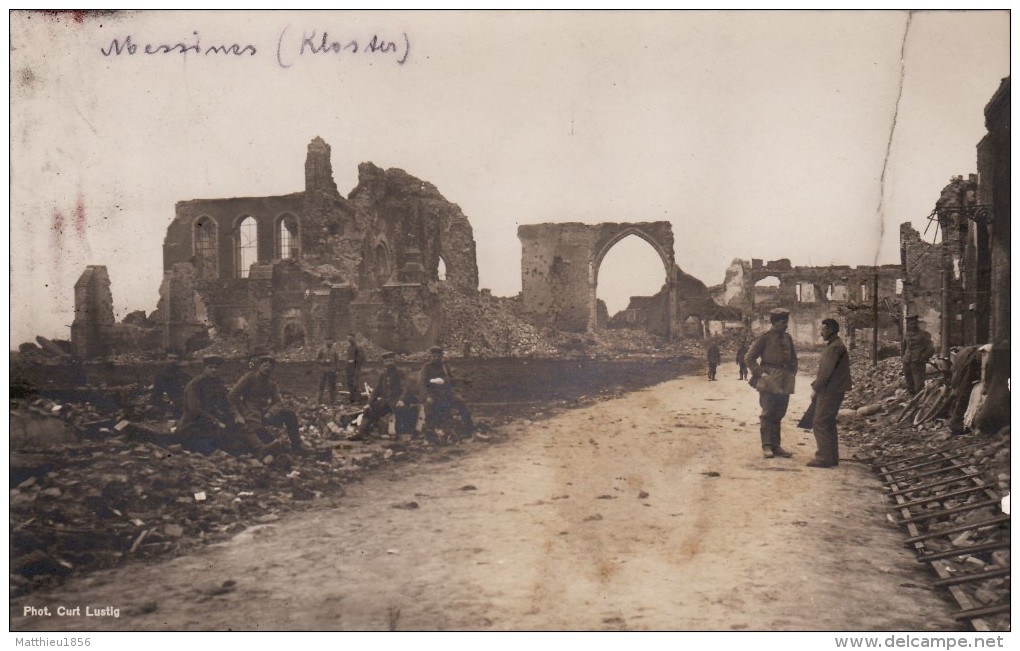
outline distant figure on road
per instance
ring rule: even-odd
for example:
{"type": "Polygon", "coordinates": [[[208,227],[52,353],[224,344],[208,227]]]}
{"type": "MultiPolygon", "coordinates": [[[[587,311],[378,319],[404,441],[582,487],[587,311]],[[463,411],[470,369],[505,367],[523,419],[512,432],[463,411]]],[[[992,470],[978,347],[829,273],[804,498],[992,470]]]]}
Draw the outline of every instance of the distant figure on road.
{"type": "Polygon", "coordinates": [[[805,465],[810,467],[827,468],[838,466],[839,452],[837,428],[837,414],[846,393],[851,387],[850,361],[846,347],[838,335],[840,325],[834,319],[828,318],[822,321],[821,334],[826,343],[820,360],[816,378],[812,383],[812,398],[815,410],[812,427],[817,447],[816,456],[805,465]]]}
{"type": "Polygon", "coordinates": [[[926,364],[935,352],[931,334],[919,326],[919,317],[915,315],[906,317],[906,331],[902,344],[902,353],[903,371],[908,393],[914,395],[924,387],[926,371],[926,364]]]}
{"type": "Polygon", "coordinates": [[[747,365],[744,359],[748,350],[748,342],[746,336],[742,336],[738,344],[736,354],[736,361],[739,371],[739,379],[743,380],[747,379],[747,365]]]}
{"type": "Polygon", "coordinates": [[[334,405],[336,401],[336,384],[339,361],[339,353],[335,350],[333,337],[327,338],[323,347],[319,349],[316,355],[316,359],[320,367],[320,378],[317,403],[323,404],[327,389],[329,394],[329,405],[334,405]]]}
{"type": "Polygon", "coordinates": [[[751,373],[751,385],[758,390],[761,409],[760,426],[762,449],[765,458],[782,457],[791,457],[792,453],[781,447],[781,422],[788,409],[790,395],[794,393],[798,363],[794,343],[791,336],[786,332],[789,320],[789,311],[782,308],[775,308],[769,312],[771,329],[753,341],[744,359],[751,373]]]}
{"type": "Polygon", "coordinates": [[[718,344],[714,338],[710,340],[707,350],[708,378],[711,381],[715,381],[717,368],[720,362],[721,356],[718,344]]]}
{"type": "Polygon", "coordinates": [[[346,353],[346,363],[345,372],[350,404],[354,404],[361,401],[361,396],[359,384],[359,373],[364,361],[363,354],[359,347],[356,345],[354,332],[348,335],[348,345],[346,353]]]}

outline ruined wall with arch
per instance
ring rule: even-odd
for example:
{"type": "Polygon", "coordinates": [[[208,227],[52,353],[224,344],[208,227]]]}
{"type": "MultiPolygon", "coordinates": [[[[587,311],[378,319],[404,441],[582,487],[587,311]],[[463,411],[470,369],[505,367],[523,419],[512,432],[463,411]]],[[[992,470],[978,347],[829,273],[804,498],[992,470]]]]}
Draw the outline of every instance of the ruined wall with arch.
{"type": "Polygon", "coordinates": [[[585,224],[573,223],[523,225],[517,231],[522,244],[522,299],[524,312],[536,323],[563,330],[576,332],[597,330],[599,326],[596,295],[601,264],[609,250],[626,237],[634,235],[646,241],[661,258],[665,274],[667,312],[670,316],[666,329],[666,337],[679,337],[682,320],[679,308],[682,299],[678,279],[682,274],[675,262],[673,228],[668,221],[649,222],[585,224]]]}

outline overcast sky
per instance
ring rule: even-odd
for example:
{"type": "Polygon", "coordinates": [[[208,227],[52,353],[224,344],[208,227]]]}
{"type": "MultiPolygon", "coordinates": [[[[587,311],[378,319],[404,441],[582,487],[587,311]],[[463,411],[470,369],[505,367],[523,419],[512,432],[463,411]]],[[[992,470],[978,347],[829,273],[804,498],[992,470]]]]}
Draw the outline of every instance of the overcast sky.
{"type": "MultiPolygon", "coordinates": [[[[1001,12],[914,12],[895,12],[470,12],[428,13],[142,12],[82,18],[11,14],[11,345],[41,336],[69,338],[76,279],[89,263],[108,266],[117,315],[155,308],[161,276],[162,240],[179,199],[279,195],[302,190],[308,141],[319,135],[331,145],[334,175],[342,195],[355,187],[359,162],[397,168],[431,182],[466,214],[474,227],[481,286],[508,297],[521,289],[519,224],[667,220],[673,224],[677,264],[709,285],[719,284],[733,258],[789,259],[798,265],[898,263],[898,224],[910,220],[921,231],[941,189],[953,175],[976,173],[975,147],[985,133],[983,108],[1009,70],[1009,15],[1001,12]],[[358,53],[300,53],[304,35],[319,47],[325,31],[329,42],[358,43],[358,53]],[[144,47],[181,42],[198,48],[146,56],[144,47]],[[256,54],[205,54],[211,46],[235,44],[256,54]],[[130,35],[137,51],[103,54],[130,35]]],[[[648,245],[630,237],[611,251],[599,275],[599,293],[615,312],[632,295],[653,294],[665,279],[661,263],[648,245]]]]}

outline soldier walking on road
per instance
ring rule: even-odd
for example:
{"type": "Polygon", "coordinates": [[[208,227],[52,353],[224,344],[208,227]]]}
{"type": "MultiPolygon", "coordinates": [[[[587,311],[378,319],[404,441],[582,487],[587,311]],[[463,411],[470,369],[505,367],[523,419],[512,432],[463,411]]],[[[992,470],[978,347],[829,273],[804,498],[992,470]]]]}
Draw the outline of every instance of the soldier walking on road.
{"type": "Polygon", "coordinates": [[[710,341],[707,350],[708,378],[711,381],[715,381],[717,368],[720,362],[721,356],[718,344],[713,337],[710,341]]]}
{"type": "Polygon", "coordinates": [[[738,344],[736,355],[736,362],[738,366],[739,374],[739,379],[743,380],[747,379],[747,365],[745,361],[745,357],[748,350],[748,344],[746,336],[742,336],[738,344]]]}
{"type": "Polygon", "coordinates": [[[789,311],[782,308],[775,308],[769,312],[771,329],[753,341],[745,357],[745,361],[752,375],[751,384],[758,390],[761,409],[760,422],[761,444],[765,458],[782,457],[791,457],[792,453],[781,447],[781,422],[788,409],[790,395],[794,393],[798,363],[794,343],[791,336],[786,332],[789,321],[789,311]]]}
{"type": "Polygon", "coordinates": [[[845,394],[851,387],[850,361],[846,347],[838,335],[840,325],[834,319],[828,318],[822,321],[821,334],[826,343],[819,365],[816,378],[812,384],[812,400],[814,404],[814,416],[812,427],[817,447],[815,458],[805,464],[810,467],[827,468],[838,466],[839,452],[837,428],[837,415],[845,394]]]}
{"type": "Polygon", "coordinates": [[[902,352],[903,371],[908,393],[914,395],[924,387],[927,363],[935,351],[931,334],[919,327],[919,316],[911,315],[906,318],[906,331],[902,344],[903,354],[902,352]]]}

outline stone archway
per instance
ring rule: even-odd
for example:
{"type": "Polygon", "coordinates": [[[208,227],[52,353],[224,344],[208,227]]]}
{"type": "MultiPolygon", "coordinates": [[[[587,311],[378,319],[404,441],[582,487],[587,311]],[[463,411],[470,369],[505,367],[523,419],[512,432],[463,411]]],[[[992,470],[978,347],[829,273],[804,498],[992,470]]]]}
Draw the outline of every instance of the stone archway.
{"type": "Polygon", "coordinates": [[[672,227],[668,221],[653,222],[585,224],[573,223],[528,225],[519,227],[518,236],[522,243],[522,296],[525,312],[536,322],[567,331],[594,331],[598,328],[596,291],[600,266],[607,252],[621,240],[633,234],[647,242],[661,258],[665,271],[669,319],[666,336],[675,337],[681,333],[676,320],[678,298],[677,285],[678,268],[675,263],[672,227]]]}

